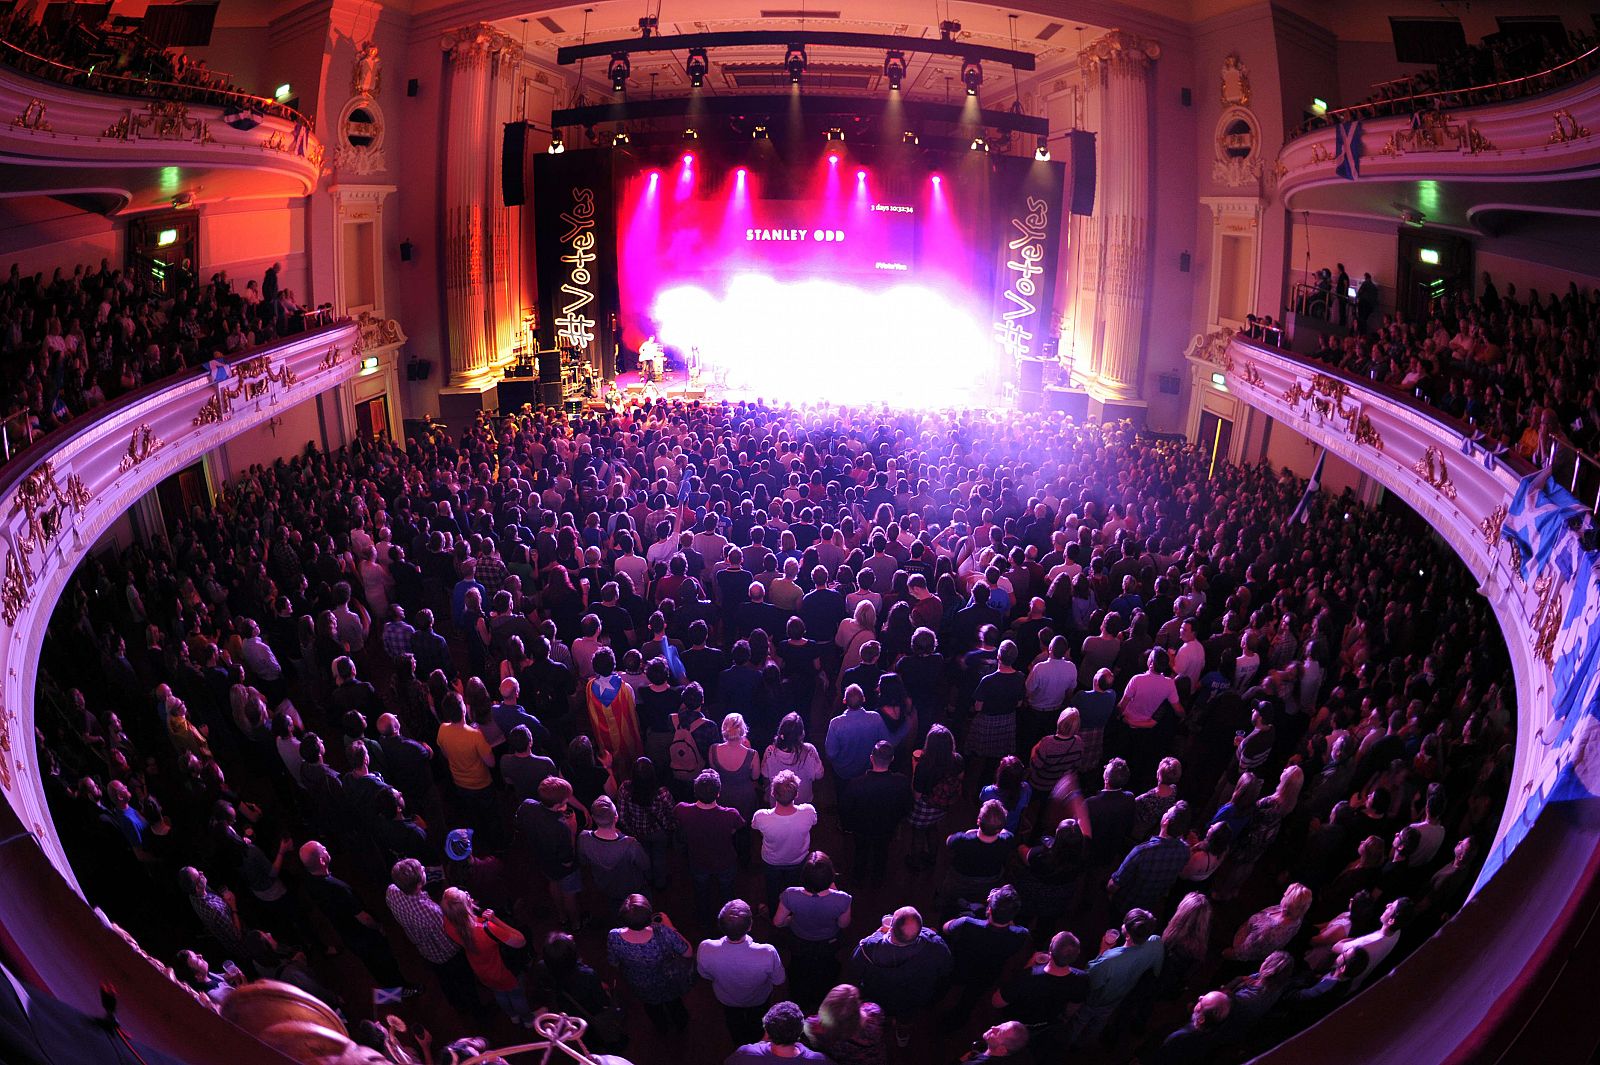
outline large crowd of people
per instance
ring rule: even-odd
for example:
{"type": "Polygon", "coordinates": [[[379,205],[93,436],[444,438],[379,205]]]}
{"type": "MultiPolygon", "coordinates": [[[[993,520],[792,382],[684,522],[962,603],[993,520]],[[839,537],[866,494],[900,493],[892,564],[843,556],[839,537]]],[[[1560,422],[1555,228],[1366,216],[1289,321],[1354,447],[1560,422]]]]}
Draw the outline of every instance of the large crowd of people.
{"type": "Polygon", "coordinates": [[[531,411],[403,441],[362,442],[247,471],[207,509],[170,517],[170,538],[91,557],[60,600],[42,659],[39,745],[53,817],[86,895],[222,1011],[250,980],[284,980],[343,1013],[356,1037],[400,1061],[369,1017],[393,1011],[439,1035],[511,1043],[547,1009],[586,1019],[590,1044],[645,1062],[1059,1060],[1238,1061],[1332,1010],[1428,937],[1466,899],[1506,798],[1514,714],[1504,644],[1470,576],[1414,517],[1320,495],[1306,523],[1288,521],[1305,483],[1264,465],[1215,467],[1196,448],[1108,426],[1003,410],[944,413],[658,401],[575,415],[531,411]]]}
{"type": "Polygon", "coordinates": [[[1357,308],[1348,336],[1325,335],[1316,356],[1351,373],[1404,390],[1464,424],[1463,433],[1489,452],[1511,451],[1540,466],[1563,443],[1590,456],[1600,455],[1600,290],[1582,291],[1574,281],[1565,292],[1518,291],[1514,284],[1497,285],[1488,272],[1482,275],[1481,288],[1434,302],[1427,322],[1408,322],[1399,314],[1374,315],[1375,299],[1357,308]]]}
{"type": "Polygon", "coordinates": [[[139,30],[107,15],[101,23],[79,20],[75,7],[64,8],[64,18],[40,17],[40,7],[29,0],[22,0],[0,15],[0,61],[29,75],[84,89],[245,109],[257,114],[272,114],[298,122],[304,119],[282,103],[252,96],[232,82],[228,74],[211,69],[203,59],[192,58],[180,50],[160,46],[139,30]]]}
{"type": "Polygon", "coordinates": [[[202,282],[187,259],[158,279],[151,271],[114,268],[103,258],[98,269],[85,265],[25,276],[14,262],[0,285],[0,424],[5,425],[10,451],[121,394],[219,358],[231,358],[305,329],[307,316],[291,290],[280,287],[281,263],[269,267],[260,283],[252,279],[239,288],[223,271],[202,282]]]}
{"type": "Polygon", "coordinates": [[[1569,32],[1560,37],[1506,33],[1460,49],[1431,67],[1378,85],[1370,97],[1342,109],[1308,116],[1299,132],[1321,128],[1334,122],[1409,115],[1422,111],[1446,112],[1461,108],[1488,105],[1551,91],[1587,76],[1596,68],[1596,38],[1591,34],[1569,32]]]}

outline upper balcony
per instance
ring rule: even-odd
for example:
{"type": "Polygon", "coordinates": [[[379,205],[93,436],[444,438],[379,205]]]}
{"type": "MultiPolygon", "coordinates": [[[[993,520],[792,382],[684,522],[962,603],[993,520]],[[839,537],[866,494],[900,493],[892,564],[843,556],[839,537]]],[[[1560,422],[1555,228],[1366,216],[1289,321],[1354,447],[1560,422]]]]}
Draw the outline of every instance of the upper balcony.
{"type": "Polygon", "coordinates": [[[1290,139],[1279,153],[1275,173],[1284,206],[1290,210],[1427,224],[1479,236],[1511,235],[1556,243],[1577,251],[1592,251],[1597,228],[1592,207],[1600,191],[1600,75],[1599,46],[1551,70],[1516,81],[1442,93],[1427,93],[1329,112],[1325,124],[1290,139]]]}
{"type": "Polygon", "coordinates": [[[239,93],[82,70],[31,54],[11,43],[0,42],[0,191],[0,196],[69,195],[105,214],[173,206],[181,190],[185,203],[258,198],[287,198],[307,195],[317,186],[324,149],[304,117],[273,102],[239,93]]]}

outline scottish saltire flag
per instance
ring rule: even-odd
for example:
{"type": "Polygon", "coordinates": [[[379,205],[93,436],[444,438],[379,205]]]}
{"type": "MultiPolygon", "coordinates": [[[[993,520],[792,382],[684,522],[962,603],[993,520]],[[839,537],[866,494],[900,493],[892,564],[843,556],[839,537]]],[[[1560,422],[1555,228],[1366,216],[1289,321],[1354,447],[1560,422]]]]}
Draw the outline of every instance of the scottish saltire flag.
{"type": "Polygon", "coordinates": [[[1552,480],[1550,468],[1523,477],[1513,496],[1501,533],[1517,546],[1521,556],[1521,577],[1525,581],[1542,573],[1569,532],[1568,523],[1586,512],[1584,507],[1564,488],[1552,480]]]}
{"type": "Polygon", "coordinates": [[[1335,175],[1348,180],[1355,180],[1359,178],[1360,162],[1362,151],[1362,123],[1359,119],[1346,122],[1342,122],[1335,126],[1335,175]]]}
{"type": "Polygon", "coordinates": [[[404,995],[404,987],[383,988],[375,987],[372,993],[374,1006],[387,1005],[397,1005],[403,1002],[404,995]]]}
{"type": "Polygon", "coordinates": [[[254,128],[259,125],[264,111],[257,104],[251,104],[248,108],[234,104],[224,109],[222,117],[225,123],[232,128],[242,131],[246,131],[254,128]]]}
{"type": "Polygon", "coordinates": [[[1327,452],[1324,448],[1319,455],[1315,466],[1301,499],[1289,519],[1290,524],[1296,523],[1305,524],[1309,523],[1312,501],[1320,489],[1320,484],[1327,452]]]}

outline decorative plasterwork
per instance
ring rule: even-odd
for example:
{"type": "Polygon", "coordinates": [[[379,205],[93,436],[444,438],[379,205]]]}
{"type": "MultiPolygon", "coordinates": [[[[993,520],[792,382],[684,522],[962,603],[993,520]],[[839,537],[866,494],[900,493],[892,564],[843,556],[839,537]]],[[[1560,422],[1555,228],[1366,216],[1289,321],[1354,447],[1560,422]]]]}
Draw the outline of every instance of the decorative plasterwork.
{"type": "Polygon", "coordinates": [[[514,63],[522,58],[522,47],[511,37],[486,23],[475,23],[448,31],[442,36],[441,45],[452,64],[458,68],[469,69],[478,67],[488,61],[491,56],[496,56],[514,63]]]}
{"type": "Polygon", "coordinates": [[[1385,448],[1382,436],[1362,412],[1360,406],[1351,402],[1352,390],[1348,383],[1329,375],[1317,374],[1307,386],[1296,379],[1281,397],[1292,409],[1299,411],[1302,402],[1307,402],[1306,410],[1300,412],[1303,419],[1309,420],[1314,417],[1319,424],[1330,422],[1343,423],[1346,433],[1356,442],[1380,451],[1385,448]]]}
{"type": "Polygon", "coordinates": [[[1398,157],[1411,153],[1446,152],[1471,154],[1498,150],[1470,121],[1457,122],[1446,112],[1419,112],[1412,126],[1392,131],[1377,153],[1381,156],[1398,157]]]}
{"type": "Polygon", "coordinates": [[[71,516],[81,512],[93,499],[78,474],[68,474],[63,485],[57,481],[54,461],[46,460],[17,485],[11,510],[12,515],[23,514],[22,527],[14,535],[14,545],[8,552],[0,585],[0,613],[9,625],[14,625],[18,616],[31,600],[36,577],[34,555],[42,556],[67,525],[71,516]]]}
{"type": "Polygon", "coordinates": [[[386,123],[382,110],[371,96],[359,95],[348,100],[341,111],[336,127],[336,144],[332,162],[335,170],[359,176],[363,176],[388,169],[383,148],[386,131],[386,123]]]}
{"type": "Polygon", "coordinates": [[[1233,327],[1224,327],[1210,333],[1195,333],[1184,353],[1186,358],[1195,359],[1221,366],[1227,365],[1229,343],[1235,334],[1233,327]]]}
{"type": "Polygon", "coordinates": [[[1220,78],[1220,90],[1219,97],[1224,107],[1248,107],[1251,97],[1251,86],[1248,70],[1236,51],[1224,57],[1220,78]]]}
{"type": "Polygon", "coordinates": [[[1479,523],[1486,547],[1491,551],[1496,549],[1501,539],[1501,533],[1502,527],[1508,515],[1508,506],[1504,503],[1500,503],[1479,523]]]}
{"type": "Polygon", "coordinates": [[[1079,65],[1089,74],[1099,74],[1103,68],[1110,72],[1134,73],[1142,76],[1161,55],[1161,46],[1157,41],[1120,29],[1113,29],[1078,52],[1079,65]]]}
{"type": "Polygon", "coordinates": [[[1555,111],[1552,116],[1554,128],[1548,139],[1548,144],[1560,144],[1591,136],[1589,128],[1581,124],[1568,109],[1562,108],[1555,111]]]}
{"type": "Polygon", "coordinates": [[[1252,111],[1242,105],[1226,109],[1219,118],[1213,140],[1214,145],[1213,180],[1234,188],[1249,184],[1259,179],[1262,169],[1261,135],[1258,121],[1252,111]]]}
{"type": "Polygon", "coordinates": [[[165,442],[154,433],[148,424],[141,424],[134,429],[128,447],[119,464],[119,472],[125,473],[135,468],[153,453],[165,446],[165,442]]]}
{"type": "Polygon", "coordinates": [[[1443,452],[1439,447],[1430,445],[1425,450],[1423,456],[1411,467],[1419,476],[1448,499],[1453,500],[1457,497],[1457,488],[1451,480],[1443,452]]]}
{"type": "Polygon", "coordinates": [[[38,97],[32,97],[23,109],[11,122],[11,127],[37,132],[48,132],[53,128],[45,118],[45,104],[38,97]]]}
{"type": "Polygon", "coordinates": [[[397,320],[380,318],[368,312],[362,312],[356,320],[359,331],[359,344],[361,351],[368,352],[401,344],[407,339],[397,320]]]}
{"type": "Polygon", "coordinates": [[[297,378],[293,370],[281,365],[275,370],[272,365],[273,356],[269,353],[240,362],[234,366],[234,385],[217,384],[213,394],[194,417],[192,425],[199,426],[220,422],[230,414],[236,401],[257,401],[267,395],[274,383],[280,384],[285,391],[294,384],[297,378]]]}
{"type": "Polygon", "coordinates": [[[135,139],[148,139],[174,141],[193,141],[199,144],[210,144],[213,138],[207,121],[190,117],[186,103],[174,101],[150,100],[142,112],[136,113],[131,109],[124,109],[121,117],[104,131],[104,137],[125,141],[135,139]]]}

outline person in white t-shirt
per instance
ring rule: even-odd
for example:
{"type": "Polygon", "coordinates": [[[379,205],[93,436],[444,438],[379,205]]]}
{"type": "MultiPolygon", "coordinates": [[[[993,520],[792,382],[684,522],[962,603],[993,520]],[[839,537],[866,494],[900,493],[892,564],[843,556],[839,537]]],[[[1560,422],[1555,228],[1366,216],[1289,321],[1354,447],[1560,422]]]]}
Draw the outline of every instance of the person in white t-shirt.
{"type": "Polygon", "coordinates": [[[768,910],[775,913],[782,889],[799,883],[800,870],[811,850],[811,829],[819,822],[816,810],[810,803],[796,803],[800,790],[800,779],[794,771],[784,770],[773,776],[771,787],[773,807],[756,811],[751,820],[752,827],[762,835],[761,857],[766,867],[765,872],[768,910]]]}

